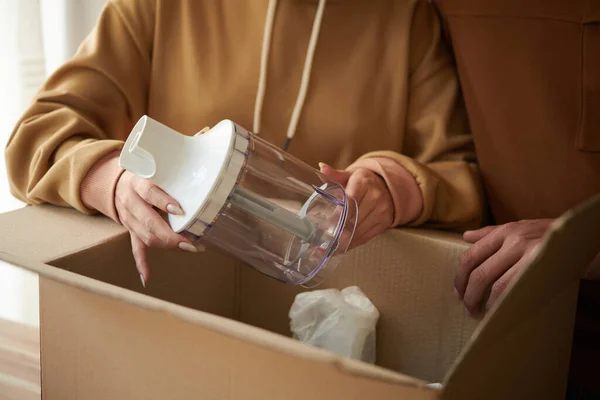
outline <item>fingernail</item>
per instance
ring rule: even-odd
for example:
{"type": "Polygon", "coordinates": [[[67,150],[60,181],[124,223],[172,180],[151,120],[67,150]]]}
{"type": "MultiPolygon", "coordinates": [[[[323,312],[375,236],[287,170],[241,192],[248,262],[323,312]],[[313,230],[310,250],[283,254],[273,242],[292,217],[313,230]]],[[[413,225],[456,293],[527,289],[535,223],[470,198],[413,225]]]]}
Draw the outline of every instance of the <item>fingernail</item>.
{"type": "Polygon", "coordinates": [[[168,204],[167,207],[168,214],[169,213],[173,215],[184,215],[184,213],[182,209],[180,207],[173,204],[168,204]]]}
{"type": "Polygon", "coordinates": [[[326,164],[322,162],[319,162],[318,165],[320,169],[323,169],[324,166],[326,166],[326,164]]]}
{"type": "Polygon", "coordinates": [[[146,288],[146,284],[143,274],[140,273],[139,276],[140,274],[140,278],[143,288],[146,288]]]}
{"type": "Polygon", "coordinates": [[[198,250],[199,249],[195,246],[189,243],[185,242],[180,242],[178,246],[181,250],[189,252],[197,252],[198,250]]]}
{"type": "Polygon", "coordinates": [[[207,126],[205,127],[193,136],[198,136],[203,134],[210,130],[210,128],[211,127],[207,126]]]}

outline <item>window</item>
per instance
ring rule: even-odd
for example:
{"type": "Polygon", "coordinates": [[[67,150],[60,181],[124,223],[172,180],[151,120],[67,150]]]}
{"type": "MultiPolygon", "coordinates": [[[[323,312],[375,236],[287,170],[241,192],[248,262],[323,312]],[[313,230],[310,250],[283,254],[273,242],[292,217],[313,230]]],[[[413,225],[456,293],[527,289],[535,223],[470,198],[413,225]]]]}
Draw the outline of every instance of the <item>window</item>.
{"type": "MultiPolygon", "coordinates": [[[[16,123],[38,88],[51,73],[76,51],[77,47],[92,28],[106,0],[0,0],[0,72],[0,145],[3,150],[16,123]]],[[[0,262],[0,317],[34,325],[38,325],[38,295],[37,276],[0,262]]],[[[24,205],[10,195],[5,166],[4,151],[0,151],[0,213],[11,211],[24,205]]]]}

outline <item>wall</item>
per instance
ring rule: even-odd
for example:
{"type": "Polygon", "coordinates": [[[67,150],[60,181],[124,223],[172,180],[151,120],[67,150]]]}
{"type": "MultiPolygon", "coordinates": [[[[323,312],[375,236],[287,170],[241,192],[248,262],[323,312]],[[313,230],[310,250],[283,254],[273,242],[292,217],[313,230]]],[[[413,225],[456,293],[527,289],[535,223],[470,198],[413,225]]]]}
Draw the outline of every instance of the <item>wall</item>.
{"type": "MultiPolygon", "coordinates": [[[[0,71],[0,147],[4,147],[14,126],[20,115],[46,77],[75,53],[78,46],[92,28],[106,0],[0,0],[0,71]]],[[[39,325],[39,311],[38,280],[36,275],[16,268],[0,261],[0,318],[11,320],[35,326],[39,325]]],[[[7,212],[23,206],[23,204],[10,195],[8,182],[5,169],[4,152],[0,150],[0,213],[7,212]]]]}

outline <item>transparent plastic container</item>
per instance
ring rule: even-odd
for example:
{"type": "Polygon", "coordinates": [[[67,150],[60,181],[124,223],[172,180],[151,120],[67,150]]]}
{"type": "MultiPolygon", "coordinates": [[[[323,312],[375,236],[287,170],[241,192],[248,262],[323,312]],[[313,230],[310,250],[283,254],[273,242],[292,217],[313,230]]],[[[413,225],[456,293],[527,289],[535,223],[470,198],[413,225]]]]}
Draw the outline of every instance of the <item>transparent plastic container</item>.
{"type": "Polygon", "coordinates": [[[131,172],[150,180],[181,203],[185,216],[168,216],[171,227],[193,241],[215,246],[245,262],[257,270],[282,282],[309,287],[316,287],[336,268],[352,239],[357,219],[357,205],[354,199],[348,197],[340,185],[313,168],[228,120],[223,121],[204,134],[192,137],[185,136],[145,116],[136,124],[121,153],[120,165],[131,172]]]}

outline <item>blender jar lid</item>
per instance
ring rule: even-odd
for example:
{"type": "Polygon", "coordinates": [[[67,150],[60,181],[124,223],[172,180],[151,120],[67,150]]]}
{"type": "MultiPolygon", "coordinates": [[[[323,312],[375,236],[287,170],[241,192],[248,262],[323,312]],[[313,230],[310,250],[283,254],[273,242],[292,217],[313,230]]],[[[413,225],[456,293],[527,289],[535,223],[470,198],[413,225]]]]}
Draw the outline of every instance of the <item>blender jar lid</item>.
{"type": "Polygon", "coordinates": [[[234,123],[228,120],[221,121],[206,133],[192,137],[185,136],[144,115],[138,122],[133,129],[121,153],[119,164],[122,168],[149,180],[179,202],[185,214],[181,216],[169,214],[169,222],[174,232],[183,232],[198,221],[207,227],[215,221],[237,183],[238,177],[246,162],[249,137],[248,132],[238,132],[234,123]]]}

